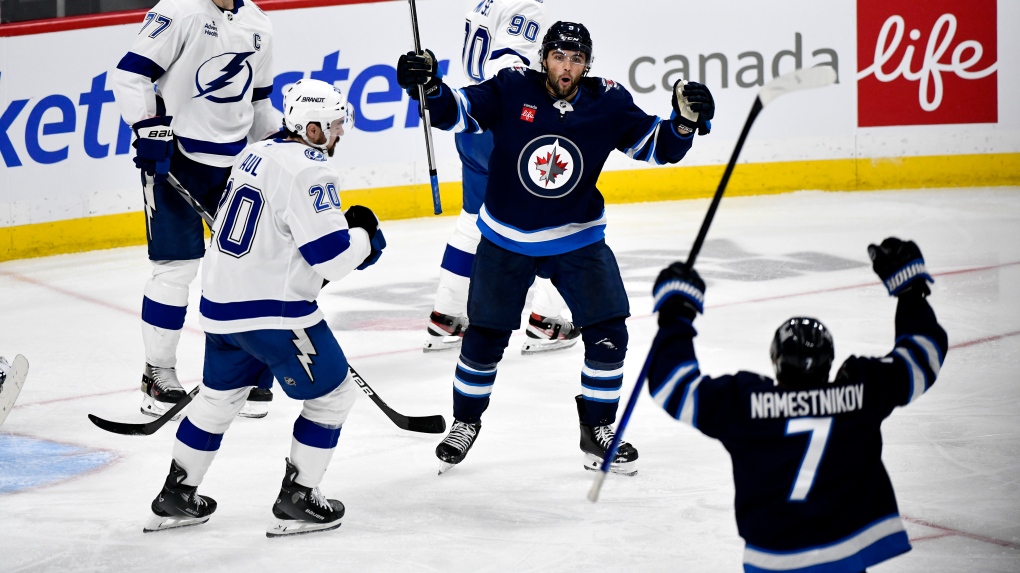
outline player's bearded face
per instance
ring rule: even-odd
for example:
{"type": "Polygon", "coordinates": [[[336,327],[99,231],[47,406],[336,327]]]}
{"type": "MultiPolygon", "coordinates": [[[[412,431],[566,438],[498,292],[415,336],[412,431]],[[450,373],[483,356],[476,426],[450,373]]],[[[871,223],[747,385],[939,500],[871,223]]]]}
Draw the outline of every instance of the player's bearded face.
{"type": "Polygon", "coordinates": [[[330,135],[327,147],[327,154],[330,158],[333,156],[336,144],[340,136],[344,135],[343,119],[336,119],[331,122],[329,127],[330,135]]]}
{"type": "Polygon", "coordinates": [[[546,56],[544,63],[547,73],[547,88],[551,94],[560,99],[567,99],[573,95],[584,73],[587,62],[586,54],[578,51],[562,50],[554,50],[546,56]]]}

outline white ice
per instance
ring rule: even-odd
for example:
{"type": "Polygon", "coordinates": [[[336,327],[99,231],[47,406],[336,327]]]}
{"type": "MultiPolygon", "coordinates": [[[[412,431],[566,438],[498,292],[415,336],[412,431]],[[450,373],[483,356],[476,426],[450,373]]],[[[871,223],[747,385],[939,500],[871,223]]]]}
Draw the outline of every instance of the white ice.
{"type": "MultiPolygon", "coordinates": [[[[522,331],[511,337],[479,439],[465,462],[440,477],[433,450],[442,437],[401,432],[363,395],[345,426],[322,490],[348,506],[343,526],[334,532],[271,540],[263,535],[283,472],[298,404],[278,392],[265,420],[238,419],[224,438],[221,450],[199,491],[218,500],[219,508],[207,525],[145,535],[140,530],[168,469],[176,422],[147,438],[104,433],[86,420],[88,412],[120,421],[140,421],[138,382],[143,363],[139,322],[141,290],[150,270],[143,247],[0,263],[0,354],[26,354],[32,367],[18,405],[0,430],[0,438],[31,437],[113,453],[111,463],[71,480],[0,495],[0,571],[222,571],[313,572],[740,571],[742,544],[734,525],[731,465],[722,445],[673,420],[642,395],[625,437],[641,451],[636,477],[610,476],[596,505],[585,499],[594,475],[582,469],[573,396],[579,392],[580,346],[560,353],[521,357],[522,331]]],[[[1020,572],[1020,295],[1020,189],[996,188],[725,197],[696,266],[708,281],[706,314],[696,321],[702,372],[718,375],[742,369],[770,373],[768,346],[775,327],[791,315],[812,315],[824,321],[835,335],[837,363],[852,354],[883,355],[892,348],[894,305],[867,264],[866,245],[892,235],[918,242],[937,281],[930,299],[953,344],[937,384],[919,401],[895,412],[884,426],[884,455],[914,549],[872,572],[1020,572]]],[[[383,223],[389,246],[379,264],[326,288],[319,301],[351,362],[392,408],[410,415],[451,415],[451,382],[457,352],[423,355],[420,349],[451,217],[383,223]]],[[[608,241],[620,261],[631,298],[630,349],[623,393],[627,397],[656,327],[648,294],[656,273],[670,261],[685,258],[708,205],[707,200],[609,206],[608,241]]],[[[187,388],[199,382],[204,338],[196,322],[197,285],[179,352],[178,370],[187,388]]],[[[25,450],[0,453],[9,473],[25,450]]]]}

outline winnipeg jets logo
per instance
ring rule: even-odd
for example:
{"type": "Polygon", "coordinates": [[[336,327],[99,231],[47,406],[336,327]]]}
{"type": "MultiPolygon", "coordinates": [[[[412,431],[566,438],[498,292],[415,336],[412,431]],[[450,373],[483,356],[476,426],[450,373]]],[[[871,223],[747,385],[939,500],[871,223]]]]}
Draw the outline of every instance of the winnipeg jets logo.
{"type": "Polygon", "coordinates": [[[537,138],[528,143],[522,151],[518,163],[518,171],[521,182],[530,193],[544,198],[558,198],[569,194],[577,185],[583,172],[583,159],[579,148],[570,140],[560,136],[546,135],[537,138]]]}
{"type": "Polygon", "coordinates": [[[203,97],[215,103],[228,103],[240,101],[244,98],[251,84],[253,75],[251,65],[246,59],[255,52],[249,52],[233,53],[229,52],[211,58],[202,64],[196,72],[195,81],[197,92],[194,98],[203,97]]]}

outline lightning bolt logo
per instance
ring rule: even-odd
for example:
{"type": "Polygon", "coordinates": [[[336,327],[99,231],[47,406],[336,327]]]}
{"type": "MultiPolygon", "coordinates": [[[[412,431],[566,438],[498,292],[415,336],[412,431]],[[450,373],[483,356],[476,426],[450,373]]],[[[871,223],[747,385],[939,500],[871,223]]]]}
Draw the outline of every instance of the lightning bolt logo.
{"type": "Polygon", "coordinates": [[[152,238],[152,220],[156,206],[154,196],[154,177],[148,175],[143,173],[143,179],[144,183],[143,187],[144,201],[144,206],[147,218],[149,237],[151,241],[152,238]]]}
{"type": "MultiPolygon", "coordinates": [[[[240,53],[226,53],[211,58],[202,64],[196,73],[195,81],[198,92],[193,99],[203,97],[216,103],[228,103],[240,101],[247,92],[252,80],[251,65],[245,60],[255,52],[242,52],[240,53]],[[214,93],[234,84],[234,79],[247,72],[244,87],[236,95],[225,97],[213,95],[214,93]],[[217,72],[211,74],[207,71],[203,74],[208,65],[210,69],[216,69],[224,59],[228,59],[227,63],[222,65],[217,72]],[[201,80],[204,74],[206,78],[214,74],[213,80],[205,81],[201,80]]],[[[237,91],[236,87],[231,91],[237,91]]]]}
{"type": "Polygon", "coordinates": [[[312,356],[316,355],[317,351],[314,346],[307,333],[304,329],[298,329],[293,331],[295,337],[292,341],[299,352],[296,357],[304,369],[310,381],[314,384],[314,378],[310,368],[314,363],[312,356]]]}

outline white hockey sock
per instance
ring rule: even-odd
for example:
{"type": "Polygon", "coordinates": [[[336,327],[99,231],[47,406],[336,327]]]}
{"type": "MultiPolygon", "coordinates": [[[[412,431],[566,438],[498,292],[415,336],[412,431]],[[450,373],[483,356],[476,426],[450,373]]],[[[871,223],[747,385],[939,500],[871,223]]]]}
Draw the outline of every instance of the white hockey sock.
{"type": "Polygon", "coordinates": [[[291,463],[298,468],[298,475],[295,481],[300,485],[313,488],[320,484],[331,459],[342,427],[359,393],[356,384],[349,374],[340,386],[328,394],[319,398],[305,401],[301,414],[295,422],[290,457],[291,463]]]}
{"type": "Polygon", "coordinates": [[[172,456],[188,474],[183,485],[198,486],[202,481],[218,451],[222,437],[245,403],[250,387],[224,391],[210,389],[203,384],[198,394],[189,406],[187,417],[182,420],[177,432],[172,456]]]}
{"type": "Polygon", "coordinates": [[[455,230],[448,241],[440,273],[440,280],[434,310],[440,313],[455,316],[465,316],[470,278],[470,267],[481,236],[477,223],[477,214],[471,214],[462,210],[458,218],[455,230]]]}
{"type": "Polygon", "coordinates": [[[550,280],[539,277],[535,278],[535,290],[530,311],[544,317],[554,317],[561,316],[567,308],[566,303],[550,280]]]}
{"type": "Polygon", "coordinates": [[[197,277],[199,266],[199,259],[181,261],[153,261],[153,275],[145,285],[142,312],[142,331],[146,360],[150,365],[162,367],[174,367],[176,363],[176,351],[187,308],[189,284],[197,277]]]}

